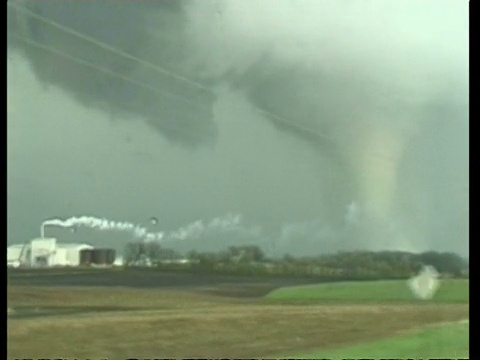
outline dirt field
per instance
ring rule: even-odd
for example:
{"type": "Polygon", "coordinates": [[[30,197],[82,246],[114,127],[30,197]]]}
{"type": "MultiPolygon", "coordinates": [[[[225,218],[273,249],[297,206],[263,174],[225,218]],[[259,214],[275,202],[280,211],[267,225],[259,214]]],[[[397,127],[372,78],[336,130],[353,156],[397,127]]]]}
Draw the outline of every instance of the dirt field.
{"type": "MultiPolygon", "coordinates": [[[[158,288],[161,281],[153,282],[150,276],[150,288],[135,288],[119,287],[120,280],[101,286],[99,280],[94,287],[77,286],[93,279],[80,273],[80,281],[71,273],[70,287],[58,286],[55,275],[44,276],[38,273],[33,275],[24,275],[21,281],[9,276],[7,299],[10,310],[7,327],[8,333],[8,358],[39,357],[99,358],[156,357],[242,357],[278,356],[300,353],[381,338],[429,325],[468,318],[468,304],[403,304],[391,305],[375,304],[333,305],[319,304],[299,305],[272,303],[262,298],[252,298],[276,284],[260,281],[242,282],[236,277],[237,283],[229,283],[225,277],[214,279],[209,283],[204,278],[198,282],[192,282],[193,276],[181,278],[180,287],[173,279],[163,281],[173,286],[158,288]],[[16,282],[28,282],[26,278],[33,279],[30,286],[20,285],[16,282]],[[54,286],[47,287],[46,278],[50,278],[54,286]]],[[[65,282],[65,275],[59,275],[62,279],[60,283],[65,282]]],[[[166,279],[165,273],[159,279],[166,279]]]]}
{"type": "Polygon", "coordinates": [[[151,269],[83,269],[77,270],[71,269],[67,270],[59,269],[44,269],[40,270],[8,270],[8,285],[62,287],[68,286],[93,287],[107,287],[154,288],[190,289],[195,288],[213,292],[218,295],[247,296],[261,296],[278,287],[313,283],[312,279],[290,278],[264,278],[195,274],[168,272],[161,272],[151,269]]]}

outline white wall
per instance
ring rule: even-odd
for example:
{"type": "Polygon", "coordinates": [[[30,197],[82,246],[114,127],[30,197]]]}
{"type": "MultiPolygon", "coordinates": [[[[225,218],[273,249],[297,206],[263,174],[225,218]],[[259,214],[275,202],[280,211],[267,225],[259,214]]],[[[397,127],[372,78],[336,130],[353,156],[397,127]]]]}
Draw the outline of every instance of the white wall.
{"type": "Polygon", "coordinates": [[[31,254],[30,261],[32,266],[37,266],[36,261],[37,257],[46,257],[46,266],[50,266],[54,265],[56,245],[56,238],[39,238],[31,241],[31,254]]]}
{"type": "Polygon", "coordinates": [[[55,259],[54,261],[55,265],[60,266],[66,266],[70,265],[67,259],[67,249],[61,247],[57,247],[55,255],[55,259]]]}
{"type": "MultiPolygon", "coordinates": [[[[59,244],[55,238],[39,238],[31,241],[30,244],[26,244],[23,250],[23,258],[33,266],[41,266],[34,263],[37,256],[45,256],[47,260],[45,266],[78,266],[80,263],[80,251],[86,249],[93,249],[93,246],[86,244],[59,244]],[[30,256],[27,260],[26,256],[30,250],[30,256]]],[[[7,248],[7,265],[12,266],[18,261],[22,251],[23,245],[13,245],[8,247],[7,248]]]]}
{"type": "Polygon", "coordinates": [[[7,249],[7,262],[8,266],[14,266],[18,265],[19,262],[24,263],[29,263],[30,259],[29,254],[31,246],[28,242],[27,244],[15,245],[9,246],[7,249]]]}
{"type": "Polygon", "coordinates": [[[23,246],[24,245],[18,246],[19,245],[14,245],[7,248],[7,261],[11,261],[18,260],[21,254],[21,253],[23,246]]]}
{"type": "Polygon", "coordinates": [[[79,244],[78,246],[72,247],[71,246],[66,249],[66,258],[68,263],[72,266],[76,266],[80,265],[80,254],[81,250],[88,249],[93,249],[93,246],[88,245],[84,244],[79,244]]]}
{"type": "Polygon", "coordinates": [[[15,268],[20,266],[21,264],[21,262],[17,260],[10,260],[12,261],[7,261],[7,267],[15,267],[15,268]]]}
{"type": "Polygon", "coordinates": [[[80,265],[80,254],[81,250],[86,249],[92,249],[93,247],[89,245],[83,244],[57,244],[54,262],[54,265],[59,266],[76,266],[80,265]]]}

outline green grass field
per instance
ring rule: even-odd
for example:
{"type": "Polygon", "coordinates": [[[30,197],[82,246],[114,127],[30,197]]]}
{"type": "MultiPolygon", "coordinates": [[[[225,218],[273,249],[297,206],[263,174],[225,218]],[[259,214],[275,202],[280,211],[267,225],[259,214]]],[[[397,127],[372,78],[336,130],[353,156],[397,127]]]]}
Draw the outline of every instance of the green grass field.
{"type": "Polygon", "coordinates": [[[468,323],[455,323],[413,332],[403,335],[357,345],[328,350],[324,350],[306,355],[295,356],[295,358],[302,358],[317,359],[326,358],[330,359],[365,358],[373,359],[388,358],[462,358],[467,359],[469,356],[469,328],[468,323]]]}
{"type": "MultiPolygon", "coordinates": [[[[320,284],[279,288],[267,294],[266,299],[277,301],[289,301],[300,302],[321,301],[350,302],[348,303],[365,302],[420,302],[413,295],[407,285],[406,281],[393,280],[393,281],[351,282],[320,284]]],[[[442,280],[438,291],[432,299],[424,303],[468,303],[469,299],[469,284],[468,280],[442,280]]]]}

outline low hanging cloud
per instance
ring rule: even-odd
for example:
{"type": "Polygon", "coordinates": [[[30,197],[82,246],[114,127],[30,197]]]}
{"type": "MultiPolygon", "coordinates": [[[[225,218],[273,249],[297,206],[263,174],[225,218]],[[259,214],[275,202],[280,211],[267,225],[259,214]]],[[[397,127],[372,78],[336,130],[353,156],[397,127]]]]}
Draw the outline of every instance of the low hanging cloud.
{"type": "MultiPolygon", "coordinates": [[[[358,208],[358,223],[342,230],[335,224],[323,224],[324,219],[301,225],[286,225],[280,237],[287,244],[294,236],[323,245],[330,237],[337,247],[430,245],[451,243],[457,235],[438,230],[442,224],[458,233],[466,224],[463,197],[448,195],[467,181],[458,164],[467,157],[468,107],[468,5],[466,1],[433,0],[417,1],[352,0],[348,1],[284,0],[267,1],[245,0],[194,0],[169,2],[67,2],[63,4],[29,1],[9,4],[9,47],[27,58],[40,82],[63,89],[83,105],[110,113],[113,119],[128,121],[138,115],[160,134],[173,143],[191,147],[214,142],[219,135],[213,109],[221,87],[240,93],[258,113],[261,120],[273,124],[276,130],[297,138],[323,154],[331,154],[349,177],[353,202],[358,208]]],[[[177,239],[202,238],[213,228],[223,228],[199,220],[175,232],[177,239]]],[[[242,239],[256,236],[254,230],[242,231],[234,222],[226,228],[235,229],[242,239]]]]}

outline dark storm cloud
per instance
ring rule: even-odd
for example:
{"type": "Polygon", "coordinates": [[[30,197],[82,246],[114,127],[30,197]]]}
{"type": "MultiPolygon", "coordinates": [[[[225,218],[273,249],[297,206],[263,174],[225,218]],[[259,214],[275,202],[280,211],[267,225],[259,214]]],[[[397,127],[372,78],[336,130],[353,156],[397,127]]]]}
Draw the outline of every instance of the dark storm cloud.
{"type": "MultiPolygon", "coordinates": [[[[252,236],[252,241],[279,240],[279,249],[306,253],[320,243],[322,249],[406,247],[413,249],[457,247],[457,240],[465,250],[466,200],[462,187],[467,184],[465,161],[468,155],[468,12],[466,2],[402,0],[326,1],[311,0],[285,1],[223,1],[82,2],[13,2],[30,10],[9,9],[9,44],[27,58],[37,78],[46,86],[53,85],[70,94],[84,106],[102,109],[114,119],[143,119],[171,142],[192,146],[214,141],[221,154],[206,158],[192,157],[191,163],[172,155],[168,168],[175,171],[174,161],[194,169],[176,174],[204,194],[197,194],[172,175],[168,187],[176,200],[169,205],[171,217],[209,210],[196,218],[210,219],[215,211],[241,211],[261,226],[277,225],[273,232],[252,236]],[[351,203],[358,205],[360,223],[345,224],[346,206],[351,203]],[[302,160],[307,145],[316,154],[308,159],[308,170],[291,163],[302,160]],[[221,123],[226,120],[245,124],[249,131],[240,131],[233,124],[221,123]],[[89,36],[88,40],[56,26],[52,22],[89,36]],[[131,57],[98,45],[107,43],[131,57]],[[225,133],[217,138],[217,127],[223,127],[225,133]],[[297,150],[301,156],[288,155],[297,150]]],[[[144,182],[135,174],[134,186],[144,182]]]]}
{"type": "MultiPolygon", "coordinates": [[[[344,168],[354,190],[352,196],[364,211],[363,223],[342,235],[353,245],[371,246],[392,243],[416,246],[435,246],[466,239],[458,229],[466,227],[465,198],[459,191],[466,169],[451,171],[452,166],[468,156],[468,149],[462,145],[467,141],[468,123],[468,8],[465,3],[444,1],[403,1],[399,2],[375,1],[276,1],[273,7],[270,2],[226,1],[196,1],[189,3],[189,23],[198,59],[207,73],[242,91],[253,105],[275,115],[267,117],[281,129],[314,144],[324,154],[329,154],[344,168]],[[438,224],[452,221],[454,216],[458,235],[440,235],[438,224]],[[457,185],[456,200],[445,194],[447,177],[457,185]],[[408,210],[400,204],[406,204],[411,208],[422,209],[413,220],[408,210]],[[429,206],[416,198],[418,193],[428,194],[429,206]],[[446,133],[446,125],[458,135],[455,140],[446,133]],[[405,182],[416,185],[407,189],[405,182]],[[442,204],[442,211],[432,203],[442,204]],[[424,167],[412,170],[415,165],[424,167]]],[[[337,197],[342,191],[333,191],[337,197]]]]}
{"type": "Polygon", "coordinates": [[[26,56],[40,81],[47,85],[54,85],[71,94],[84,105],[102,109],[110,113],[112,117],[127,118],[139,114],[153,127],[169,139],[191,146],[213,140],[216,135],[216,129],[212,120],[212,105],[214,97],[211,91],[167,69],[177,67],[182,61],[185,40],[182,35],[182,20],[181,3],[168,1],[142,2],[39,1],[27,2],[14,1],[8,6],[9,44],[26,56]],[[161,64],[160,68],[153,64],[161,64]]]}

